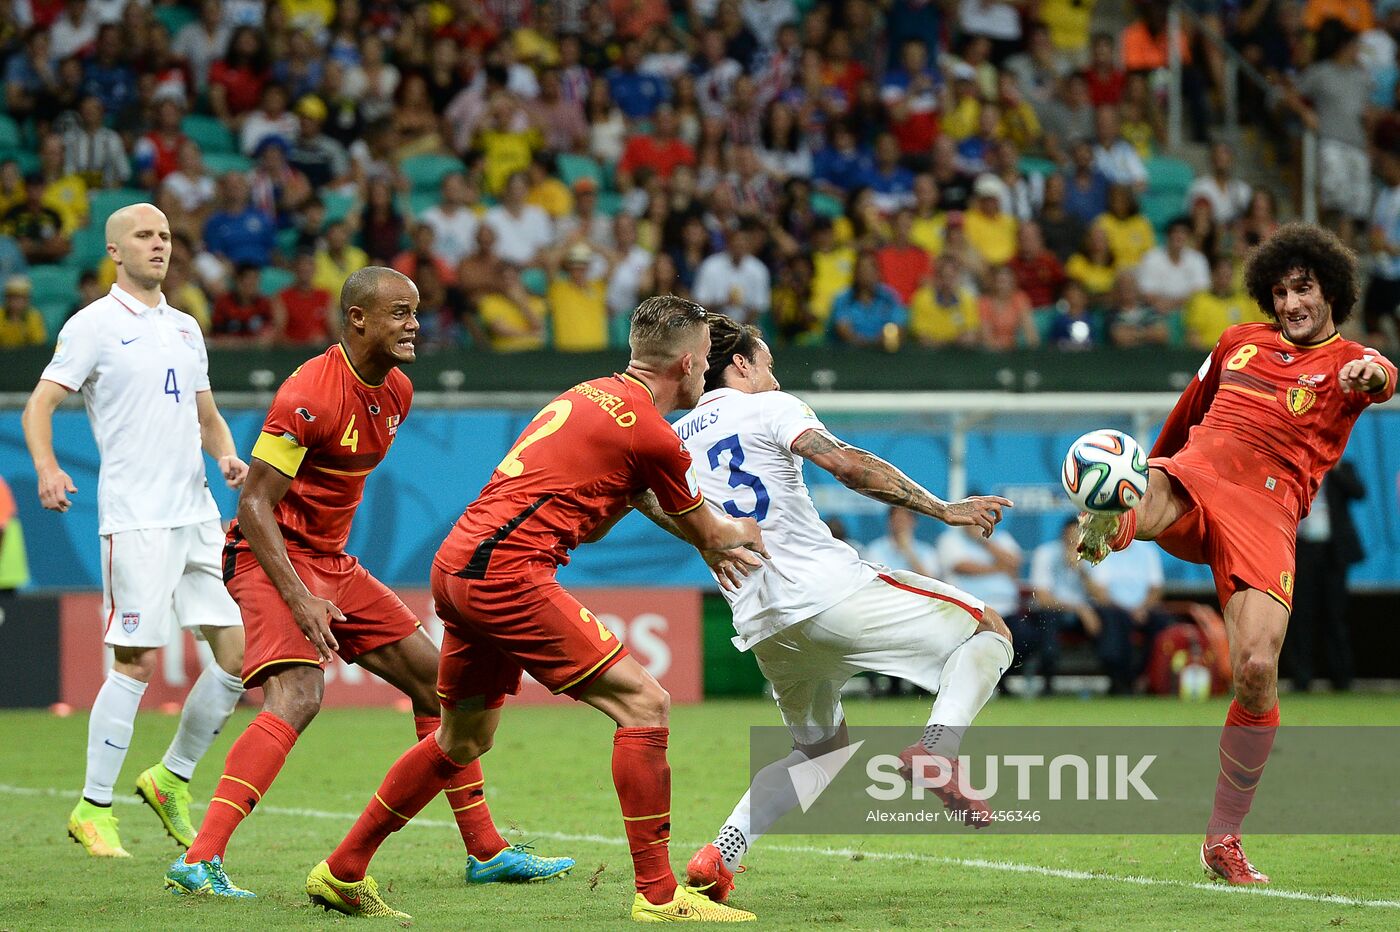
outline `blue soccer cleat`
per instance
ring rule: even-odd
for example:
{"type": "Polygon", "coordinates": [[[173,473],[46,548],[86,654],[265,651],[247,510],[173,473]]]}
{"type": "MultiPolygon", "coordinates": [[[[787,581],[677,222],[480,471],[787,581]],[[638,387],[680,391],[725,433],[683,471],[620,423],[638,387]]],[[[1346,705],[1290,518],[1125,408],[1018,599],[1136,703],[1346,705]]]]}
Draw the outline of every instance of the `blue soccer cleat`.
{"type": "Polygon", "coordinates": [[[237,898],[255,898],[255,894],[234,885],[223,870],[221,857],[217,855],[210,861],[203,861],[187,865],[182,854],[171,866],[166,873],[164,884],[175,895],[191,896],[210,895],[237,898]]]}
{"type": "Polygon", "coordinates": [[[547,858],[535,855],[529,851],[530,845],[518,844],[506,848],[487,861],[481,861],[469,855],[465,880],[470,884],[505,883],[528,883],[548,881],[567,874],[575,865],[574,859],[565,857],[547,858]]]}

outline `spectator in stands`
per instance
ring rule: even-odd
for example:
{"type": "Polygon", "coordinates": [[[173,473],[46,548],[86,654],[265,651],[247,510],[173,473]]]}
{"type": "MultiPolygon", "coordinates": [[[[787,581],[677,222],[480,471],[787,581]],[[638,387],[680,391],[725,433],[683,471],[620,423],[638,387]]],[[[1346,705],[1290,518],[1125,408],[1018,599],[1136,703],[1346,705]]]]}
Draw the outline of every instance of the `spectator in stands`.
{"type": "Polygon", "coordinates": [[[192,139],[185,139],[179,150],[177,169],[165,177],[161,184],[161,191],[170,193],[186,212],[197,217],[202,229],[208,213],[214,203],[217,192],[217,181],[206,171],[200,145],[192,139]]]}
{"type": "Polygon", "coordinates": [[[608,315],[603,282],[589,279],[589,267],[593,261],[592,251],[585,243],[570,247],[564,259],[562,275],[556,276],[549,286],[547,301],[553,332],[554,349],[569,352],[601,351],[608,347],[608,315]]]}
{"type": "Polygon", "coordinates": [[[132,166],[140,186],[152,191],[160,186],[166,178],[179,169],[181,149],[188,140],[182,129],[182,121],[186,110],[181,102],[172,98],[164,98],[157,103],[155,113],[155,124],[135,142],[132,154],[132,166]]]}
{"type": "Polygon", "coordinates": [[[1093,136],[1095,125],[1095,109],[1088,95],[1087,84],[1082,74],[1072,72],[1061,79],[1059,93],[1044,106],[1040,115],[1046,153],[1052,159],[1058,162],[1064,162],[1073,145],[1082,140],[1088,140],[1093,136]]]}
{"type": "Polygon", "coordinates": [[[400,250],[405,237],[406,225],[405,219],[398,206],[394,189],[389,180],[383,177],[375,177],[370,179],[365,188],[364,201],[359,207],[358,225],[360,241],[372,264],[388,265],[400,250]]]}
{"type": "Polygon", "coordinates": [[[881,283],[878,263],[874,251],[862,250],[856,257],[852,287],[836,297],[831,307],[830,324],[832,333],[838,342],[852,346],[898,346],[908,325],[908,312],[891,289],[881,283]]]}
{"type": "Polygon", "coordinates": [[[80,102],[76,119],[69,123],[63,134],[65,161],[64,174],[81,177],[89,189],[120,187],[131,177],[131,167],[122,138],[115,132],[104,125],[104,108],[102,99],[95,95],[88,95],[80,102]]]}
{"type": "Polygon", "coordinates": [[[84,95],[94,95],[99,97],[107,114],[120,114],[135,100],[137,87],[135,73],[123,60],[123,44],[131,37],[124,37],[116,25],[105,25],[100,27],[93,54],[84,61],[81,89],[84,95]]]}
{"type": "Polygon", "coordinates": [[[1091,39],[1091,62],[1084,72],[1089,99],[1095,107],[1118,105],[1123,97],[1127,76],[1117,61],[1117,49],[1114,37],[1105,33],[1097,33],[1091,39]]]}
{"type": "Polygon", "coordinates": [[[1014,274],[1017,287],[1025,293],[1034,309],[1051,307],[1057,299],[1066,278],[1066,272],[1058,257],[1046,247],[1039,224],[1035,222],[1022,223],[1018,231],[1017,252],[1010,262],[1010,267],[1014,274]]]}
{"type": "Polygon", "coordinates": [[[323,243],[315,255],[315,273],[313,279],[315,286],[327,291],[338,299],[345,280],[353,273],[369,265],[369,257],[363,249],[351,243],[351,231],[348,223],[343,220],[330,223],[326,228],[323,243]]]}
{"type": "Polygon", "coordinates": [[[222,20],[222,4],[217,0],[201,0],[197,19],[180,28],[174,39],[172,51],[186,63],[197,92],[204,94],[208,88],[211,67],[221,56],[229,41],[230,29],[222,20]]]}
{"type": "Polygon", "coordinates": [[[526,203],[542,208],[557,226],[558,221],[570,214],[573,209],[573,197],[568,187],[557,176],[557,161],[554,153],[544,150],[540,150],[533,153],[527,172],[529,190],[526,197],[526,203]]]}
{"type": "Polygon", "coordinates": [[[4,294],[4,313],[0,320],[0,349],[11,349],[47,344],[47,329],[42,313],[31,304],[32,284],[28,278],[20,275],[14,275],[5,279],[4,294]]]}
{"type": "Polygon", "coordinates": [[[508,352],[537,350],[545,347],[545,301],[529,293],[522,284],[519,267],[506,263],[499,288],[482,295],[477,302],[478,316],[492,349],[498,352],[508,352]]]}
{"type": "Polygon", "coordinates": [[[754,254],[763,233],[762,225],[755,220],[746,219],[726,237],[726,248],[704,260],[697,270],[692,289],[694,300],[712,310],[726,315],[742,323],[753,323],[770,308],[770,275],[766,267],[754,254]]]}
{"type": "Polygon", "coordinates": [[[1187,344],[1195,349],[1208,350],[1214,346],[1226,328],[1235,324],[1250,322],[1266,322],[1271,319],[1259,309],[1257,303],[1236,284],[1234,264],[1229,256],[1220,255],[1211,263],[1210,288],[1197,293],[1187,302],[1183,317],[1183,330],[1187,344]]]}
{"type": "Polygon", "coordinates": [[[728,55],[724,34],[720,30],[712,28],[704,31],[700,39],[700,51],[691,69],[695,77],[696,95],[702,114],[707,117],[724,117],[725,103],[729,98],[733,84],[743,72],[743,66],[728,55]]]}
{"type": "Polygon", "coordinates": [[[26,196],[25,191],[24,178],[21,172],[19,163],[14,159],[5,159],[0,165],[0,217],[10,208],[23,202],[26,196]]]}
{"type": "Polygon", "coordinates": [[[386,60],[384,44],[377,34],[369,33],[359,39],[359,62],[346,70],[344,80],[344,92],[350,97],[358,101],[362,118],[369,123],[390,117],[394,109],[394,100],[401,78],[398,68],[386,60]]]}
{"type": "Polygon", "coordinates": [[[633,120],[650,118],[655,114],[659,106],[670,98],[670,88],[668,83],[657,76],[638,70],[645,50],[642,42],[634,36],[622,44],[621,56],[616,65],[607,71],[606,78],[611,98],[628,118],[633,120]]]}
{"type": "Polygon", "coordinates": [[[1225,142],[1215,142],[1210,149],[1211,172],[1194,179],[1187,193],[1188,204],[1201,196],[1210,203],[1215,220],[1221,224],[1230,224],[1242,217],[1248,207],[1252,192],[1248,184],[1234,176],[1234,151],[1232,146],[1225,142]]]}
{"type": "Polygon", "coordinates": [[[814,312],[812,298],[812,284],[815,277],[811,257],[800,253],[789,256],[780,263],[771,294],[771,308],[772,330],[781,343],[804,345],[821,343],[826,333],[826,320],[814,312]]]}
{"type": "Polygon", "coordinates": [[[1129,269],[1118,274],[1109,308],[1108,327],[1110,340],[1113,346],[1128,348],[1153,345],[1166,345],[1170,338],[1165,316],[1154,308],[1142,301],[1136,271],[1129,269]]]}
{"type": "Polygon", "coordinates": [[[1050,323],[1047,341],[1050,345],[1066,350],[1090,349],[1098,343],[1098,336],[1095,332],[1094,322],[1089,309],[1087,292],[1078,281],[1071,279],[1065,286],[1050,323]]]}
{"type": "Polygon", "coordinates": [[[97,13],[85,0],[76,0],[76,2],[64,2],[61,14],[49,26],[51,45],[51,53],[55,59],[63,59],[86,52],[95,41],[100,23],[97,13]]]}
{"type": "Polygon", "coordinates": [[[445,281],[455,281],[457,265],[474,249],[479,218],[472,208],[475,194],[465,174],[461,172],[452,172],[444,176],[440,184],[438,201],[419,215],[419,221],[433,229],[433,253],[452,271],[443,277],[445,281]]]}
{"type": "Polygon", "coordinates": [[[1102,106],[1095,110],[1095,143],[1093,154],[1095,167],[1111,185],[1125,185],[1140,193],[1146,190],[1148,180],[1145,166],[1138,152],[1121,134],[1119,113],[1116,107],[1102,106]]]}
{"type": "Polygon", "coordinates": [[[1071,167],[1065,172],[1066,184],[1065,210],[1085,224],[1091,223],[1108,209],[1109,182],[1095,163],[1093,146],[1088,140],[1077,140],[1071,148],[1071,167]]]}
{"type": "Polygon", "coordinates": [[[1014,617],[1021,603],[1019,577],[1023,557],[1020,546],[1004,526],[991,538],[983,538],[978,529],[950,528],[942,532],[936,542],[937,556],[943,579],[949,584],[969,592],[976,592],[986,605],[1005,618],[1014,617]]]}
{"type": "Polygon", "coordinates": [[[829,318],[831,306],[837,296],[849,289],[853,281],[856,258],[856,252],[849,242],[843,243],[837,241],[833,223],[828,217],[817,217],[814,223],[811,236],[811,257],[813,272],[810,290],[812,311],[815,318],[825,324],[829,318]]]}
{"type": "MultiPolygon", "coordinates": [[[[162,286],[162,290],[171,306],[177,307],[197,321],[202,332],[209,333],[212,322],[212,307],[208,296],[193,277],[193,252],[187,241],[177,237],[171,255],[166,279],[162,286]]],[[[80,280],[78,303],[71,309],[69,316],[103,296],[104,292],[99,283],[95,272],[86,272],[80,280]]]]}
{"type": "Polygon", "coordinates": [[[3,213],[0,213],[0,280],[8,281],[11,277],[28,275],[28,264],[16,239],[7,233],[3,232],[3,213]]]}
{"type": "Polygon", "coordinates": [[[974,175],[980,175],[989,171],[988,161],[989,153],[1001,131],[1001,111],[995,102],[985,102],[980,104],[977,115],[975,131],[961,139],[957,147],[959,163],[964,170],[974,175]]]}
{"type": "Polygon", "coordinates": [[[981,332],[980,313],[976,294],[965,284],[963,269],[956,255],[946,252],[936,260],[932,279],[915,292],[910,304],[910,336],[922,346],[938,348],[953,345],[971,348],[979,343],[981,332]]]}
{"type": "Polygon", "coordinates": [[[611,321],[630,320],[631,311],[637,306],[641,286],[651,267],[654,259],[653,254],[638,243],[638,226],[635,218],[624,213],[613,218],[614,244],[606,288],[606,301],[611,321]]]}
{"type": "Polygon", "coordinates": [[[307,95],[300,99],[294,108],[297,122],[297,130],[290,139],[291,147],[288,157],[289,162],[306,176],[313,186],[319,188],[341,184],[350,170],[350,160],[348,152],[340,142],[323,131],[329,112],[325,103],[319,96],[307,95]]]}
{"type": "Polygon", "coordinates": [[[1261,187],[1254,190],[1248,210],[1240,222],[1238,246],[1243,249],[1253,249],[1274,233],[1279,227],[1277,205],[1274,195],[1269,189],[1261,187]]]}
{"type": "Polygon", "coordinates": [[[248,25],[234,30],[228,42],[225,55],[211,64],[209,72],[209,101],[212,112],[232,129],[238,129],[246,115],[256,107],[270,75],[266,48],[258,31],[248,25]]]}
{"type": "Polygon", "coordinates": [[[619,183],[623,185],[622,174],[630,176],[639,168],[648,168],[664,181],[669,179],[675,168],[680,165],[696,166],[696,156],[691,146],[679,138],[676,112],[668,103],[655,107],[652,133],[635,135],[628,141],[617,167],[619,174],[619,183]]]}
{"type": "Polygon", "coordinates": [[[300,127],[297,116],[288,110],[289,101],[287,90],[283,85],[269,81],[262,89],[259,105],[245,115],[239,132],[240,150],[244,155],[251,157],[257,152],[264,139],[278,138],[289,146],[298,136],[300,127]]]}
{"type": "Polygon", "coordinates": [[[945,135],[941,135],[935,140],[932,151],[932,162],[930,172],[938,192],[939,204],[944,211],[964,211],[970,203],[974,178],[963,170],[958,160],[955,141],[945,135]]]}
{"type": "Polygon", "coordinates": [[[1128,77],[1123,100],[1119,105],[1121,119],[1120,132],[1132,144],[1142,159],[1150,159],[1167,142],[1166,119],[1144,75],[1139,72],[1128,77]]]}
{"type": "Polygon", "coordinates": [[[1104,227],[1096,224],[1085,235],[1082,249],[1070,258],[1066,266],[1066,278],[1077,282],[1084,288],[1087,299],[1092,306],[1101,306],[1107,303],[1120,269],[1113,255],[1108,233],[1104,227]]]}
{"type": "Polygon", "coordinates": [[[211,328],[210,343],[271,346],[277,335],[272,314],[271,301],[260,293],[260,270],[258,266],[241,263],[235,270],[233,288],[221,295],[215,303],[211,328]]]}
{"type": "Polygon", "coordinates": [[[1400,154],[1393,152],[1381,152],[1378,163],[1383,186],[1378,194],[1370,220],[1369,243],[1373,258],[1373,270],[1364,299],[1364,325],[1369,340],[1375,345],[1395,344],[1400,341],[1400,154]]]}
{"type": "Polygon", "coordinates": [[[553,223],[543,209],[524,202],[529,189],[526,172],[518,171],[511,174],[507,180],[499,203],[486,212],[482,222],[492,228],[496,235],[496,251],[500,258],[523,268],[540,264],[540,253],[554,242],[553,223]]]}
{"type": "Polygon", "coordinates": [[[1032,301],[1017,285],[1015,274],[1010,265],[1000,265],[990,269],[990,288],[979,298],[979,313],[982,328],[981,341],[983,348],[995,351],[1008,351],[1020,345],[1032,348],[1039,346],[1039,336],[1032,314],[1032,301]]]}
{"type": "Polygon", "coordinates": [[[916,291],[932,273],[931,253],[912,241],[914,214],[911,208],[902,208],[895,214],[893,226],[894,236],[892,240],[878,249],[876,254],[882,283],[889,287],[906,307],[916,291]]]}
{"type": "Polygon", "coordinates": [[[525,103],[525,109],[532,123],[543,135],[543,141],[546,148],[556,152],[577,152],[586,148],[589,130],[582,108],[582,101],[572,100],[565,96],[559,70],[555,68],[546,68],[540,74],[540,96],[525,103]]]}
{"type": "Polygon", "coordinates": [[[248,182],[241,174],[229,173],[220,178],[221,194],[219,200],[220,209],[211,215],[205,226],[203,239],[210,252],[232,265],[249,265],[259,269],[272,264],[276,230],[273,218],[252,206],[248,182]]]}
{"type": "Polygon", "coordinates": [[[1094,225],[1104,230],[1116,265],[1120,267],[1135,266],[1156,244],[1156,235],[1151,224],[1141,212],[1131,188],[1124,185],[1112,185],[1109,190],[1107,211],[1094,220],[1094,225]]]}
{"type": "Polygon", "coordinates": [[[1023,96],[1035,109],[1039,118],[1044,122],[1046,112],[1055,96],[1061,91],[1061,80],[1072,70],[1069,62],[1055,47],[1045,26],[1039,22],[1031,22],[1027,29],[1027,44],[1025,50],[1008,57],[1002,68],[1014,77],[1023,96]]]}
{"type": "Polygon", "coordinates": [[[1068,191],[1066,176],[1060,173],[1052,173],[1044,177],[1043,202],[1037,218],[1045,244],[1062,263],[1067,262],[1084,241],[1087,223],[1068,211],[1066,202],[1068,191]]]}
{"type": "Polygon", "coordinates": [[[901,154],[912,167],[926,168],[929,149],[939,131],[938,119],[939,99],[942,83],[939,73],[929,62],[928,48],[920,41],[913,40],[903,43],[899,50],[899,66],[889,69],[884,76],[880,89],[881,101],[890,113],[890,128],[898,142],[901,154]]]}
{"type": "Polygon", "coordinates": [[[1328,222],[1349,243],[1354,233],[1354,224],[1367,221],[1371,212],[1370,183],[1371,166],[1367,150],[1366,123],[1368,119],[1372,78],[1359,61],[1358,35],[1334,18],[1321,25],[1316,38],[1316,60],[1298,79],[1287,101],[1308,127],[1319,135],[1318,162],[1319,201],[1328,222]]]}
{"type": "Polygon", "coordinates": [[[409,72],[400,83],[394,97],[395,102],[392,114],[396,144],[395,156],[398,161],[416,156],[445,154],[446,148],[440,129],[440,121],[433,109],[426,81],[419,72],[409,72]]]}
{"type": "Polygon", "coordinates": [[[1159,550],[1151,547],[1131,547],[1116,553],[1097,565],[1078,562],[1085,574],[1085,589],[1101,618],[1103,629],[1097,644],[1100,659],[1110,679],[1110,694],[1131,694],[1135,682],[1145,669],[1157,636],[1172,620],[1161,610],[1164,576],[1159,550]]]}
{"type": "Polygon", "coordinates": [[[46,186],[42,175],[32,174],[25,179],[25,200],[9,209],[0,220],[0,231],[15,239],[27,263],[34,265],[61,261],[71,250],[71,241],[65,233],[63,219],[54,208],[45,203],[46,186]]]}
{"type": "MultiPolygon", "coordinates": [[[[1168,70],[1168,54],[1167,5],[1144,1],[1135,6],[1139,16],[1120,34],[1120,47],[1124,68],[1130,73],[1139,72],[1148,75],[1150,80],[1160,80],[1168,70]]],[[[1207,128],[1207,112],[1205,94],[1206,78],[1201,69],[1191,67],[1193,59],[1187,29],[1182,29],[1179,46],[1182,77],[1181,89],[1190,119],[1194,138],[1199,142],[1205,139],[1207,128]]]]}
{"type": "Polygon", "coordinates": [[[861,557],[870,563],[896,570],[907,570],[929,578],[941,576],[937,550],[933,545],[919,539],[916,534],[918,515],[904,508],[892,507],[888,510],[886,534],[866,544],[861,550],[861,557]]]}
{"type": "Polygon", "coordinates": [[[416,280],[420,269],[428,265],[434,265],[440,279],[448,286],[455,284],[456,278],[456,266],[445,261],[440,255],[435,245],[435,230],[429,223],[419,221],[412,226],[410,245],[393,258],[390,266],[411,279],[416,280]]]}
{"type": "Polygon", "coordinates": [[[932,257],[942,253],[947,217],[942,208],[940,191],[932,173],[922,172],[915,176],[913,185],[914,203],[911,213],[910,239],[932,257]]]}
{"type": "Polygon", "coordinates": [[[255,153],[255,166],[249,177],[251,201],[255,208],[272,217],[279,229],[291,227],[297,214],[313,195],[312,187],[304,175],[287,162],[288,143],[280,137],[270,136],[263,139],[255,153]]]}
{"type": "Polygon", "coordinates": [[[589,154],[600,163],[614,164],[620,160],[628,133],[628,125],[625,115],[613,100],[606,80],[598,76],[592,81],[584,108],[585,117],[589,127],[589,154]]]}
{"type": "Polygon", "coordinates": [[[270,75],[271,79],[285,87],[291,100],[299,100],[305,96],[315,94],[324,80],[325,60],[311,35],[306,30],[298,29],[289,35],[287,55],[274,62],[270,75]]]}
{"type": "Polygon", "coordinates": [[[1168,223],[1166,245],[1154,247],[1143,256],[1137,267],[1138,284],[1144,300],[1159,313],[1166,315],[1178,313],[1194,294],[1207,290],[1211,283],[1210,267],[1205,257],[1191,245],[1191,229],[1188,219],[1178,216],[1168,223]]]}
{"type": "Polygon", "coordinates": [[[1233,224],[1227,227],[1220,224],[1215,220],[1214,213],[1209,200],[1203,195],[1199,195],[1189,202],[1188,220],[1190,224],[1190,238],[1204,256],[1211,262],[1217,255],[1233,253],[1236,246],[1234,236],[1237,226],[1233,224]]]}
{"type": "Polygon", "coordinates": [[[856,133],[850,125],[843,121],[831,124],[828,129],[829,144],[815,153],[813,157],[813,185],[820,191],[840,197],[851,191],[868,183],[874,171],[874,164],[870,156],[858,147],[856,133]]]}
{"type": "Polygon", "coordinates": [[[1004,211],[1002,205],[1008,194],[1005,183],[994,175],[985,174],[978,177],[974,185],[972,208],[965,213],[964,222],[967,239],[986,265],[996,265],[1008,262],[1016,253],[1018,223],[1015,217],[1004,211]]]}
{"type": "Polygon", "coordinates": [[[42,100],[59,87],[58,58],[53,53],[49,30],[39,27],[31,27],[25,35],[23,51],[11,51],[4,70],[6,110],[19,123],[35,113],[42,100]]]}
{"type": "Polygon", "coordinates": [[[271,299],[271,324],[274,341],[282,345],[322,345],[339,337],[341,319],[338,307],[338,297],[315,285],[316,259],[314,252],[302,251],[297,254],[292,264],[294,281],[271,299]]]}
{"type": "Polygon", "coordinates": [[[758,143],[757,154],[763,170],[776,179],[783,180],[794,177],[807,179],[813,174],[813,156],[804,139],[792,107],[780,99],[768,103],[761,126],[758,143]]]}
{"type": "Polygon", "coordinates": [[[1032,551],[1030,572],[1033,606],[1014,633],[1017,642],[1025,641],[1024,651],[1029,655],[1038,653],[1040,657],[1039,672],[1045,677],[1047,693],[1052,690],[1052,680],[1058,669],[1060,631],[1080,632],[1094,642],[1096,653],[1102,662],[1103,622],[1086,594],[1086,565],[1078,560],[1073,539],[1077,531],[1077,517],[1066,519],[1059,536],[1038,546],[1032,551]]]}

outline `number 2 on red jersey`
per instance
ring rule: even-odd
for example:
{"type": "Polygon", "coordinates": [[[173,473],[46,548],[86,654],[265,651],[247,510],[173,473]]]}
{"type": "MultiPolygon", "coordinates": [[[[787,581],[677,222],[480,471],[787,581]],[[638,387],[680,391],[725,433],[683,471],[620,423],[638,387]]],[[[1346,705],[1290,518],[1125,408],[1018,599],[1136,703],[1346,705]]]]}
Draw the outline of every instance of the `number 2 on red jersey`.
{"type": "Polygon", "coordinates": [[[556,432],[564,425],[572,411],[572,402],[565,399],[558,399],[545,407],[531,420],[531,425],[539,425],[524,434],[518,442],[506,455],[496,468],[500,472],[511,477],[518,477],[523,473],[525,465],[520,458],[527,448],[556,432]]]}

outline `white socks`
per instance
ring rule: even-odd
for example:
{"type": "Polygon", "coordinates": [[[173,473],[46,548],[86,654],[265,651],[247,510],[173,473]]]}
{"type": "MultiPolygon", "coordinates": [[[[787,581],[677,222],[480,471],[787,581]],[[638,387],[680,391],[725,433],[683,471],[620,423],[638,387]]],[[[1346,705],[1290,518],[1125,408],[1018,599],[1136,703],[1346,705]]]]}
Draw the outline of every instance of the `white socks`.
{"type": "Polygon", "coordinates": [[[190,780],[198,762],[208,749],[227,721],[244,691],[244,687],[240,678],[227,672],[216,662],[211,662],[205,669],[189,693],[184,703],[179,728],[163,759],[164,766],[172,773],[186,781],[190,780]]]}
{"type": "Polygon", "coordinates": [[[729,870],[736,870],[750,847],[780,818],[800,803],[795,781],[801,783],[808,799],[814,799],[832,778],[819,764],[815,764],[801,751],[793,750],[786,758],[766,765],[755,774],[750,788],[739,801],[713,843],[720,851],[729,870]]]}
{"type": "Polygon", "coordinates": [[[86,779],[83,792],[84,798],[99,805],[110,806],[114,787],[131,741],[136,714],[147,684],[113,670],[108,673],[91,710],[89,726],[86,779]]]}
{"type": "Polygon", "coordinates": [[[952,652],[943,669],[939,689],[922,743],[930,750],[951,758],[956,757],[962,734],[990,698],[1005,671],[1011,666],[1014,655],[1011,643],[999,633],[983,631],[973,635],[952,652]]]}

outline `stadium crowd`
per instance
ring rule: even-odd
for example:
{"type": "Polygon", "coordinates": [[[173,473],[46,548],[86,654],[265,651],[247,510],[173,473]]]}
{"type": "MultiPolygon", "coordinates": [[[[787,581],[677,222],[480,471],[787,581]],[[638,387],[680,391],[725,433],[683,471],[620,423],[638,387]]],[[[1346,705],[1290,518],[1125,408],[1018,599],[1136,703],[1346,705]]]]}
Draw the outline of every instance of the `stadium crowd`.
{"type": "MultiPolygon", "coordinates": [[[[836,4],[797,0],[442,0],[203,0],[18,0],[0,5],[5,112],[0,119],[0,278],[6,283],[0,347],[47,343],[69,312],[104,293],[115,278],[100,225],[113,208],[149,198],[168,215],[175,240],[166,297],[199,320],[213,345],[317,345],[336,335],[339,285],[366,263],[391,264],[419,284],[425,348],[600,350],[623,342],[629,311],[650,294],[674,292],[761,327],[780,343],[942,347],[1210,345],[1229,323],[1261,318],[1239,285],[1240,258],[1279,223],[1275,194],[1240,181],[1230,145],[1212,146],[1209,173],[1193,178],[1186,164],[1164,156],[1165,5],[1144,1],[1121,34],[1092,33],[1093,0],[845,0],[836,4]]],[[[1271,134],[1298,119],[1322,135],[1322,207],[1374,257],[1365,323],[1385,343],[1400,295],[1400,116],[1396,106],[1398,0],[1260,0],[1191,4],[1281,84],[1285,106],[1255,116],[1271,134]],[[1374,198],[1363,180],[1379,172],[1374,198]]],[[[1196,135],[1207,133],[1223,67],[1213,45],[1187,45],[1208,67],[1188,69],[1186,97],[1196,135]]]]}

